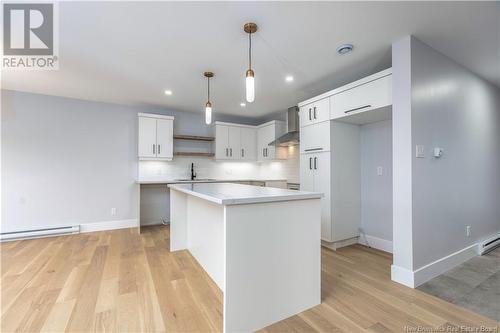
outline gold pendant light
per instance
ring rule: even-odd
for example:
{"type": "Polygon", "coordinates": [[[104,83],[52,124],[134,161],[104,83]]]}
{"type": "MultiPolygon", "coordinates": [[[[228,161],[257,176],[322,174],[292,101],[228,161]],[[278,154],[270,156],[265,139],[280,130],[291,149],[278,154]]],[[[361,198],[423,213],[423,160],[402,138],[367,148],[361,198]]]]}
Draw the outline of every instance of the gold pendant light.
{"type": "Polygon", "coordinates": [[[251,35],[257,31],[257,25],[254,23],[246,23],[244,26],[244,30],[249,36],[249,68],[246,72],[246,100],[250,103],[254,101],[255,97],[255,91],[254,72],[251,67],[252,63],[251,62],[252,51],[251,46],[251,35]]]}
{"type": "Polygon", "coordinates": [[[207,125],[211,124],[212,120],[212,104],[210,101],[210,78],[214,77],[214,72],[204,72],[204,75],[207,79],[207,93],[208,91],[207,101],[205,107],[205,121],[207,125]]]}

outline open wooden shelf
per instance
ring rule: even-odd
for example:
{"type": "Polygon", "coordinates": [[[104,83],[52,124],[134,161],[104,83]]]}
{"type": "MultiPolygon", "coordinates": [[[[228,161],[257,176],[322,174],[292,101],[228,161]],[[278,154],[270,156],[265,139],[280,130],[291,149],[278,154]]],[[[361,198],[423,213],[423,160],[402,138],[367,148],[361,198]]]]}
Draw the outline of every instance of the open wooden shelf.
{"type": "Polygon", "coordinates": [[[184,135],[174,135],[174,137],[173,138],[177,140],[184,140],[201,141],[213,141],[216,139],[213,137],[200,136],[184,135]]]}
{"type": "Polygon", "coordinates": [[[216,155],[213,153],[195,152],[174,152],[174,156],[185,156],[202,157],[213,157],[216,155]]]}

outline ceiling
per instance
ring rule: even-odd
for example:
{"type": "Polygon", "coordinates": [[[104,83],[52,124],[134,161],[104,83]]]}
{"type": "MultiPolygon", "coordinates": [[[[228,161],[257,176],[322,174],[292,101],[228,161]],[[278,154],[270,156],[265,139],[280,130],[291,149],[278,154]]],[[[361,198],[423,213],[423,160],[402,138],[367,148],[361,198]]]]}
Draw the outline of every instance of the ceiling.
{"type": "Polygon", "coordinates": [[[163,107],[176,110],[201,112],[206,100],[206,82],[202,72],[210,70],[215,72],[211,89],[214,112],[251,117],[261,117],[286,108],[308,98],[391,66],[391,43],[406,35],[411,34],[500,87],[500,2],[235,2],[59,2],[60,69],[56,71],[2,71],[2,88],[8,89],[122,104],[163,107]],[[239,106],[244,100],[244,74],[247,67],[248,38],[242,29],[244,22],[256,22],[260,28],[253,38],[253,65],[256,75],[256,101],[243,108],[239,106]],[[354,52],[341,56],[335,52],[341,43],[354,43],[354,52]],[[285,83],[285,75],[294,75],[294,83],[285,83]],[[165,88],[174,91],[170,97],[164,94],[165,88]]]}

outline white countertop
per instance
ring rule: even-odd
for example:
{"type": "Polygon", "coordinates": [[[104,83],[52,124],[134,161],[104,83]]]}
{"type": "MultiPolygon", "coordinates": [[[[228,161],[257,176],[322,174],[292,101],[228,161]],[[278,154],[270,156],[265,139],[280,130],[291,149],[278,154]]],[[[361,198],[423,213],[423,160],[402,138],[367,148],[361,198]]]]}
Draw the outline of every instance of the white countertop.
{"type": "Polygon", "coordinates": [[[227,205],[247,204],[256,203],[297,200],[314,199],[320,199],[324,195],[321,193],[309,192],[257,186],[228,183],[193,183],[191,184],[172,184],[168,185],[169,188],[210,201],[218,204],[227,205]]]}
{"type": "Polygon", "coordinates": [[[191,180],[175,179],[153,178],[146,178],[142,179],[135,180],[137,184],[179,184],[202,183],[214,183],[235,182],[261,182],[282,181],[286,183],[287,179],[199,179],[191,180]]]}

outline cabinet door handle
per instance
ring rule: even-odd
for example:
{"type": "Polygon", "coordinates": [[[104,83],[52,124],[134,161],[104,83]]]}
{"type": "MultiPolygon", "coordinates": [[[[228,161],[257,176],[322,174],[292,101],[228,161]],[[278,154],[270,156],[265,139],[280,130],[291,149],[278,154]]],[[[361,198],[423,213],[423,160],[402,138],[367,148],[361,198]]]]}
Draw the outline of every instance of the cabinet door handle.
{"type": "Polygon", "coordinates": [[[314,168],[316,171],[317,167],[317,157],[314,157],[314,168]]]}
{"type": "Polygon", "coordinates": [[[226,148],[226,157],[228,157],[228,148],[226,148]]]}
{"type": "Polygon", "coordinates": [[[244,150],[242,147],[241,152],[243,158],[244,156],[244,150]]]}
{"type": "Polygon", "coordinates": [[[317,151],[323,150],[323,148],[309,148],[311,149],[307,149],[303,150],[306,152],[317,151]]]}
{"type": "Polygon", "coordinates": [[[315,119],[317,119],[316,111],[316,107],[313,108],[314,112],[313,110],[314,118],[315,119]]]}
{"type": "Polygon", "coordinates": [[[232,148],[230,148],[230,157],[232,157],[232,148]]]}
{"type": "Polygon", "coordinates": [[[343,113],[347,113],[345,114],[352,112],[363,109],[371,107],[371,105],[363,105],[365,106],[357,107],[346,111],[343,113]]]}
{"type": "Polygon", "coordinates": [[[153,144],[153,155],[157,154],[156,153],[156,146],[157,145],[153,144]]]}
{"type": "Polygon", "coordinates": [[[312,120],[311,112],[311,108],[309,108],[309,120],[312,120]]]}
{"type": "Polygon", "coordinates": [[[310,156],[309,161],[309,167],[311,171],[312,169],[312,159],[310,156]]]}
{"type": "Polygon", "coordinates": [[[161,153],[161,145],[158,144],[158,155],[162,154],[161,153]]]}

